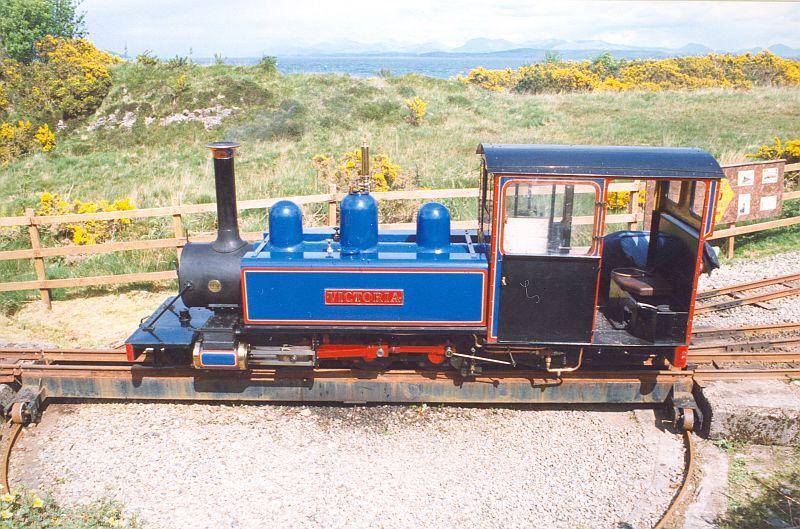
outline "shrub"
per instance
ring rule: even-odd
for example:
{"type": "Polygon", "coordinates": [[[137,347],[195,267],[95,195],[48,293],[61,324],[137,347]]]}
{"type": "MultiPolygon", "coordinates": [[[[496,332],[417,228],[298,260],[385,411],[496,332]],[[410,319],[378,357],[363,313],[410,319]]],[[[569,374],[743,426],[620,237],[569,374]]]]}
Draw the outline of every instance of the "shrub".
{"type": "Polygon", "coordinates": [[[176,55],[176,56],[170,59],[166,62],[166,66],[173,69],[182,68],[188,66],[190,63],[189,58],[184,56],[180,56],[176,55]]]}
{"type": "MultiPolygon", "coordinates": [[[[338,190],[348,190],[356,187],[361,169],[361,149],[345,152],[336,159],[327,155],[317,155],[312,159],[317,169],[319,179],[325,181],[336,184],[338,190]]],[[[372,158],[370,166],[370,172],[373,182],[372,190],[377,191],[386,191],[410,188],[411,176],[409,172],[403,172],[399,164],[395,164],[387,154],[379,153],[372,158]]]]}
{"type": "Polygon", "coordinates": [[[16,123],[0,123],[0,163],[6,163],[23,155],[37,151],[48,152],[54,148],[56,143],[54,134],[46,123],[34,130],[29,120],[21,120],[16,123]]]}
{"type": "MultiPolygon", "coordinates": [[[[126,218],[106,221],[97,220],[53,226],[54,236],[59,239],[68,240],[77,245],[95,244],[113,238],[122,228],[131,224],[131,220],[126,218]]],[[[58,195],[49,192],[41,195],[36,214],[41,216],[52,215],[64,215],[76,213],[80,214],[131,210],[135,207],[128,198],[117,200],[113,202],[102,200],[98,202],[85,202],[78,200],[67,202],[58,195]]]]}
{"type": "Polygon", "coordinates": [[[548,63],[546,64],[537,64],[521,68],[522,74],[514,86],[514,91],[532,93],[555,92],[573,92],[590,91],[596,88],[600,83],[600,78],[594,73],[586,69],[573,66],[563,63],[548,63]]]}
{"type": "Polygon", "coordinates": [[[145,51],[137,56],[136,60],[137,64],[148,67],[151,67],[159,65],[161,61],[154,55],[149,51],[145,51]]]}
{"type": "MultiPolygon", "coordinates": [[[[627,210],[630,204],[631,198],[631,193],[624,191],[619,192],[610,192],[607,194],[606,203],[609,210],[618,212],[627,210]]],[[[646,191],[643,185],[639,191],[637,202],[639,206],[643,207],[646,200],[646,191]]]]}
{"type": "Polygon", "coordinates": [[[6,92],[5,84],[0,79],[0,113],[5,111],[9,103],[8,96],[6,92]]]}
{"type": "Polygon", "coordinates": [[[785,159],[788,164],[800,163],[800,139],[794,140],[788,140],[784,142],[778,137],[775,136],[773,146],[765,145],[760,146],[756,152],[746,156],[752,158],[768,160],[781,159],[785,159]]]}
{"type": "MultiPolygon", "coordinates": [[[[357,188],[361,166],[361,149],[346,152],[336,158],[326,155],[318,155],[313,158],[320,180],[335,184],[337,189],[342,191],[357,188]]],[[[389,156],[380,152],[371,159],[370,170],[373,191],[393,191],[413,189],[413,179],[410,171],[404,171],[399,164],[394,163],[389,156]]],[[[411,221],[420,201],[408,200],[382,202],[380,210],[381,222],[411,221]]]]}
{"type": "Polygon", "coordinates": [[[617,60],[609,54],[602,54],[593,61],[572,61],[548,60],[543,63],[520,67],[516,70],[488,70],[481,68],[472,69],[466,77],[459,77],[459,81],[493,91],[512,90],[528,93],[571,92],[602,90],[660,90],[718,88],[737,88],[748,89],[755,85],[778,86],[800,86],[800,62],[781,58],[766,50],[758,54],[728,55],[711,54],[705,57],[682,57],[658,60],[617,60]]]}
{"type": "Polygon", "coordinates": [[[273,74],[277,73],[277,57],[273,56],[262,56],[256,65],[256,67],[268,74],[273,74]]]}
{"type": "Polygon", "coordinates": [[[17,112],[31,117],[38,116],[51,122],[88,115],[98,108],[111,87],[111,78],[107,67],[122,60],[98,49],[86,39],[66,39],[47,36],[35,44],[39,60],[27,66],[7,59],[3,66],[3,77],[10,86],[11,102],[17,112]]]}
{"type": "Polygon", "coordinates": [[[175,80],[174,86],[172,87],[173,93],[173,104],[177,103],[177,102],[181,97],[189,92],[190,88],[188,80],[186,74],[180,74],[175,80]]]}
{"type": "Polygon", "coordinates": [[[417,126],[421,123],[425,115],[426,115],[427,103],[415,95],[414,97],[405,100],[404,102],[408,110],[407,120],[410,124],[417,126]]]}

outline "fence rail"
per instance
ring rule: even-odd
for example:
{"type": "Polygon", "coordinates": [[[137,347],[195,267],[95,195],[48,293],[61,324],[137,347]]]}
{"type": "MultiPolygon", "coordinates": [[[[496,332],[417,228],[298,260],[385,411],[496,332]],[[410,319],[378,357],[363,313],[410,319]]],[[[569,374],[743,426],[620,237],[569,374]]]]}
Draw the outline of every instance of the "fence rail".
{"type": "MultiPolygon", "coordinates": [[[[186,233],[183,216],[216,212],[216,203],[208,203],[106,212],[49,216],[37,216],[32,209],[26,210],[26,215],[0,218],[0,227],[27,227],[32,248],[0,251],[0,260],[32,259],[36,280],[0,282],[0,292],[38,290],[43,301],[50,306],[50,289],[169,280],[177,278],[174,270],[58,279],[48,279],[46,275],[45,258],[81,255],[91,255],[115,252],[175,248],[179,260],[182,248],[189,241],[210,241],[215,237],[215,232],[186,233]],[[100,243],[91,245],[42,247],[40,227],[75,222],[150,218],[171,216],[173,236],[166,238],[100,243]]],[[[376,192],[372,195],[380,201],[427,199],[473,198],[479,197],[479,188],[461,188],[457,189],[426,189],[403,191],[376,192]]],[[[606,215],[606,223],[624,223],[633,228],[642,220],[644,214],[638,202],[640,187],[638,181],[612,183],[608,191],[630,194],[628,213],[606,215]]],[[[326,224],[331,227],[337,225],[337,203],[345,196],[332,187],[328,193],[287,197],[299,205],[328,204],[326,224]]],[[[760,230],[800,223],[800,217],[722,230],[713,235],[715,239],[728,237],[760,230]]],[[[269,208],[284,197],[238,201],[239,211],[269,208]]],[[[453,229],[467,229],[477,227],[476,219],[452,222],[453,229]]],[[[389,229],[407,229],[415,227],[415,223],[393,223],[380,225],[389,229]]],[[[260,240],[264,234],[260,232],[242,232],[242,238],[251,241],[260,240]]],[[[595,221],[592,217],[575,217],[574,222],[578,224],[589,224],[595,221]]],[[[800,198],[800,192],[784,193],[784,199],[800,198]]],[[[786,165],[786,171],[800,170],[800,164],[786,165]]]]}

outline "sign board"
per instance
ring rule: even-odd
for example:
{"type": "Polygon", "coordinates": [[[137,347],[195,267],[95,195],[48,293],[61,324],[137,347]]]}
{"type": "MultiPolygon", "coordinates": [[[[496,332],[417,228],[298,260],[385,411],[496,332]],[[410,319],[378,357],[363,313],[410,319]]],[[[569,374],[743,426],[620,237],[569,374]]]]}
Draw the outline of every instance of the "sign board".
{"type": "Polygon", "coordinates": [[[716,224],[729,224],[745,221],[761,219],[778,215],[781,209],[785,161],[764,161],[732,165],[723,167],[726,178],[721,182],[717,205],[716,224]]]}

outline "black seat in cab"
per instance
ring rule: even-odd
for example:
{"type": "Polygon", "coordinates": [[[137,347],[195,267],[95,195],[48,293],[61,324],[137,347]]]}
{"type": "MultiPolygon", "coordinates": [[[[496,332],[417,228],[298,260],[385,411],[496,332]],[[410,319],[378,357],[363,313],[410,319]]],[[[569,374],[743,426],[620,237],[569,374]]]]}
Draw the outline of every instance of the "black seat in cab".
{"type": "Polygon", "coordinates": [[[669,341],[673,339],[676,327],[686,322],[686,313],[671,310],[670,301],[673,289],[669,282],[654,271],[635,268],[616,268],[611,274],[608,316],[618,325],[637,337],[654,342],[669,341]]]}

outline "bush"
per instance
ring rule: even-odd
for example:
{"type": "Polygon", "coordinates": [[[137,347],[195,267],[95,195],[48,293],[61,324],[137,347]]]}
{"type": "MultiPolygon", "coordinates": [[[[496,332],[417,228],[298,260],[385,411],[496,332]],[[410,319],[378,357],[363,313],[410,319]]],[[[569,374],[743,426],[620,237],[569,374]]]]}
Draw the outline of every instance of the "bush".
{"type": "MultiPolygon", "coordinates": [[[[338,190],[348,190],[356,187],[361,169],[361,149],[345,152],[336,159],[327,155],[318,155],[314,157],[313,161],[317,168],[319,179],[331,183],[335,183],[338,190]]],[[[379,152],[371,161],[370,172],[373,182],[372,191],[384,191],[404,189],[410,188],[411,180],[411,175],[402,171],[400,165],[394,163],[388,155],[379,152]]]]}
{"type": "Polygon", "coordinates": [[[55,136],[47,124],[43,124],[34,130],[29,120],[21,120],[16,123],[0,123],[0,163],[6,163],[23,155],[38,151],[43,152],[50,152],[55,146],[55,136]]]}
{"type": "Polygon", "coordinates": [[[422,121],[425,115],[426,115],[427,103],[418,97],[416,96],[404,101],[408,111],[407,121],[414,126],[418,126],[422,121]]]}
{"type": "Polygon", "coordinates": [[[176,69],[185,67],[189,66],[190,62],[188,57],[175,55],[176,56],[170,59],[165,63],[168,68],[176,69]]]}
{"type": "Polygon", "coordinates": [[[277,67],[277,57],[273,56],[263,56],[256,65],[256,67],[268,74],[274,74],[278,72],[277,67]]]}
{"type": "Polygon", "coordinates": [[[4,83],[0,79],[0,113],[4,113],[7,108],[9,103],[8,96],[6,92],[6,88],[4,83]]]}
{"type": "Polygon", "coordinates": [[[526,67],[514,86],[514,91],[533,93],[553,92],[557,93],[590,91],[596,88],[600,82],[599,76],[593,72],[574,67],[565,67],[560,64],[548,63],[543,65],[539,64],[526,67]]]}
{"type": "Polygon", "coordinates": [[[158,58],[149,51],[145,51],[137,56],[136,60],[137,64],[148,67],[153,67],[158,65],[162,62],[158,58]]]}
{"type": "Polygon", "coordinates": [[[471,70],[466,77],[457,78],[462,82],[493,91],[513,90],[526,93],[575,92],[601,90],[660,90],[718,88],[750,88],[755,85],[776,86],[800,86],[800,61],[784,59],[766,50],[760,53],[739,55],[713,54],[703,57],[684,57],[656,60],[617,60],[609,54],[602,54],[593,61],[570,61],[550,60],[543,63],[524,66],[517,69],[493,70],[478,68],[471,70]]]}
{"type": "MultiPolygon", "coordinates": [[[[96,244],[113,238],[122,228],[131,224],[131,220],[126,218],[106,221],[93,220],[84,222],[53,226],[55,238],[63,240],[67,239],[78,245],[96,244]]],[[[41,195],[36,214],[40,216],[95,213],[100,212],[123,211],[135,209],[129,198],[117,200],[110,203],[104,200],[97,202],[83,202],[79,200],[68,202],[62,199],[58,194],[46,193],[41,195]]]]}
{"type": "Polygon", "coordinates": [[[785,159],[787,164],[800,163],[800,139],[794,140],[788,140],[783,143],[779,137],[775,137],[773,146],[765,145],[760,146],[756,152],[746,156],[752,158],[768,160],[785,159]]]}
{"type": "Polygon", "coordinates": [[[70,119],[90,114],[99,107],[112,85],[108,66],[120,62],[119,58],[96,48],[92,43],[84,39],[66,39],[47,36],[35,44],[39,61],[26,65],[10,60],[4,62],[2,76],[9,86],[11,104],[16,112],[31,117],[38,116],[43,120],[54,122],[60,119],[70,119]]]}

